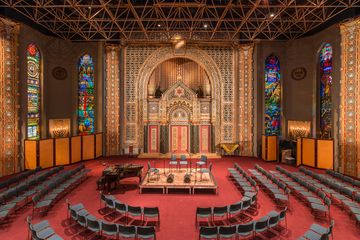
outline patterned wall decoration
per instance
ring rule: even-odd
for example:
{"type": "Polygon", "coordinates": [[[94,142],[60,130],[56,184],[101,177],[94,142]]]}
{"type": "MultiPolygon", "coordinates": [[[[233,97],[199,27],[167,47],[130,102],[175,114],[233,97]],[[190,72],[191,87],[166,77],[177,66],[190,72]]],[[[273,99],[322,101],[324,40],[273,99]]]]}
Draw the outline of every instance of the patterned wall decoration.
{"type": "Polygon", "coordinates": [[[139,70],[145,61],[158,47],[142,46],[128,46],[125,50],[125,79],[124,83],[125,107],[125,126],[126,124],[125,132],[125,144],[131,144],[136,143],[137,137],[137,127],[141,127],[141,133],[143,128],[142,126],[137,126],[137,108],[142,108],[136,104],[138,104],[138,100],[137,87],[138,83],[137,81],[139,70]]]}
{"type": "Polygon", "coordinates": [[[40,120],[41,90],[41,74],[42,76],[41,67],[41,56],[39,48],[33,43],[28,45],[26,53],[27,59],[27,99],[28,97],[27,106],[27,139],[40,139],[40,120]]]}
{"type": "Polygon", "coordinates": [[[21,170],[18,163],[19,159],[19,154],[18,150],[19,142],[18,110],[19,106],[18,93],[17,64],[18,60],[17,57],[18,35],[20,26],[4,18],[0,18],[0,99],[0,177],[18,172],[21,170]]]}
{"type": "Polygon", "coordinates": [[[105,135],[106,151],[106,156],[116,155],[120,154],[120,102],[120,47],[118,46],[110,45],[106,47],[106,74],[105,85],[106,95],[105,99],[106,103],[106,125],[105,129],[106,133],[105,135]]]}
{"type": "Polygon", "coordinates": [[[222,133],[221,142],[235,142],[235,134],[233,134],[233,129],[234,119],[233,115],[234,91],[234,73],[233,69],[234,69],[233,59],[234,55],[233,48],[230,47],[212,46],[209,47],[205,47],[204,49],[208,55],[212,58],[219,68],[221,73],[222,79],[222,93],[221,91],[222,99],[222,108],[225,108],[225,106],[231,106],[231,112],[226,115],[222,114],[222,119],[221,128],[223,129],[222,133]]]}
{"type": "MultiPolygon", "coordinates": [[[[181,57],[189,59],[198,63],[207,72],[211,86],[211,101],[204,107],[199,105],[199,113],[204,114],[209,114],[208,121],[210,121],[214,130],[211,137],[213,145],[222,142],[233,142],[238,141],[236,131],[238,126],[242,127],[240,135],[240,140],[243,144],[243,154],[249,155],[253,155],[253,99],[253,83],[252,75],[253,47],[248,45],[242,45],[235,49],[231,47],[207,46],[201,47],[187,46],[186,50],[180,54],[175,53],[171,47],[138,46],[132,45],[126,47],[124,57],[125,72],[124,87],[124,107],[126,114],[124,118],[124,122],[121,126],[124,130],[124,146],[133,145],[136,147],[142,147],[144,140],[144,126],[150,121],[156,121],[151,117],[155,109],[150,109],[151,105],[148,99],[148,82],[154,69],[160,64],[169,59],[181,57]],[[240,62],[235,64],[234,58],[238,53],[240,62]],[[237,92],[235,100],[235,86],[239,86],[239,95],[237,92]],[[234,116],[239,112],[241,117],[234,116]],[[233,70],[238,68],[239,74],[233,70]],[[235,75],[239,77],[235,81],[235,75]],[[241,122],[237,122],[239,118],[241,122]]],[[[159,105],[159,115],[162,115],[166,109],[159,105]]],[[[168,124],[164,122],[159,120],[161,124],[168,124]]]]}
{"type": "Polygon", "coordinates": [[[360,178],[360,96],[358,92],[360,88],[360,18],[340,25],[341,33],[341,76],[340,87],[341,91],[340,100],[340,151],[340,159],[343,173],[360,178]]]}
{"type": "Polygon", "coordinates": [[[275,135],[279,136],[281,128],[280,124],[281,112],[281,98],[280,100],[281,95],[280,90],[281,92],[280,79],[280,63],[278,59],[275,55],[271,55],[266,58],[265,63],[265,123],[265,135],[275,135]]]}
{"type": "MultiPolygon", "coordinates": [[[[221,101],[222,77],[219,68],[215,62],[207,53],[207,52],[197,47],[192,46],[185,49],[187,50],[180,53],[175,52],[171,47],[162,47],[153,52],[142,65],[139,71],[136,82],[138,83],[138,104],[137,109],[138,111],[136,124],[138,125],[139,129],[143,129],[142,125],[148,121],[148,95],[147,97],[148,89],[148,81],[154,69],[161,63],[170,59],[180,57],[187,58],[198,63],[207,73],[211,84],[211,118],[207,120],[210,120],[215,130],[212,135],[216,144],[220,143],[222,138],[221,137],[222,132],[221,123],[221,101]]],[[[143,131],[141,130],[137,132],[137,143],[141,144],[143,141],[143,131]]],[[[164,110],[162,106],[159,107],[160,114],[164,114],[164,110]]],[[[131,59],[127,59],[126,61],[131,61],[131,59]]],[[[233,125],[229,124],[227,125],[231,126],[233,125]]]]}
{"type": "Polygon", "coordinates": [[[253,77],[253,45],[245,45],[243,46],[239,46],[238,51],[238,81],[239,85],[238,104],[239,121],[238,124],[240,151],[240,155],[247,156],[254,156],[253,142],[254,140],[254,99],[253,92],[254,94],[253,77]]]}
{"type": "Polygon", "coordinates": [[[332,63],[332,46],[329,44],[325,44],[320,53],[320,62],[319,60],[320,66],[320,138],[325,139],[330,139],[332,135],[331,133],[332,125],[332,102],[331,98],[332,96],[331,92],[332,80],[332,76],[331,76],[333,68],[332,63]]]}
{"type": "Polygon", "coordinates": [[[79,77],[78,88],[78,133],[81,135],[91,134],[94,133],[95,119],[94,113],[95,108],[94,77],[94,65],[92,57],[88,54],[84,54],[84,55],[80,57],[79,61],[78,70],[79,77]]]}

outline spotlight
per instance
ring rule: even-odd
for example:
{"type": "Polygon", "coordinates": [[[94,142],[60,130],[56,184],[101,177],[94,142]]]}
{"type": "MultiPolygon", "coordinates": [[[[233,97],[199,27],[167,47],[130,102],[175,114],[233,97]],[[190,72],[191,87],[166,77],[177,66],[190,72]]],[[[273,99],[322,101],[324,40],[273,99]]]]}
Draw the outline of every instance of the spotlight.
{"type": "Polygon", "coordinates": [[[275,15],[275,13],[270,13],[269,15],[272,19],[275,15]]]}
{"type": "Polygon", "coordinates": [[[204,28],[208,28],[208,24],[206,23],[204,24],[203,25],[204,28]]]}
{"type": "Polygon", "coordinates": [[[161,24],[159,23],[158,22],[157,27],[161,27],[161,24]]]}

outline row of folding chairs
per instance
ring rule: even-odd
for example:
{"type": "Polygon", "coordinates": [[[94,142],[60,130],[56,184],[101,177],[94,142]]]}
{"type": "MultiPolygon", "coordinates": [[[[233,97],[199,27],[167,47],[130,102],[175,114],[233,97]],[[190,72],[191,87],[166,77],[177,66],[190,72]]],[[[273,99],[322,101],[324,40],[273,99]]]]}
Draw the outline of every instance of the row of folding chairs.
{"type": "Polygon", "coordinates": [[[230,176],[236,183],[242,193],[247,192],[258,192],[257,183],[236,163],[234,164],[234,168],[228,168],[228,169],[230,176]]]}
{"type": "Polygon", "coordinates": [[[2,203],[6,203],[10,201],[15,197],[20,195],[21,194],[26,190],[27,190],[45,180],[49,177],[57,173],[63,169],[63,167],[58,167],[48,170],[46,170],[27,179],[19,184],[8,189],[0,193],[0,202],[2,203]]]}
{"type": "Polygon", "coordinates": [[[54,204],[68,192],[77,186],[83,181],[87,178],[87,173],[90,171],[82,164],[77,167],[73,169],[63,172],[50,180],[47,186],[43,189],[33,196],[32,200],[33,204],[33,213],[48,211],[54,204]]]}
{"type": "Polygon", "coordinates": [[[16,211],[25,205],[31,202],[31,197],[47,185],[44,181],[54,174],[57,173],[63,169],[63,167],[57,167],[50,170],[47,170],[31,177],[26,180],[15,187],[6,190],[6,198],[4,197],[3,203],[0,207],[0,219],[3,223],[7,219],[16,211]]]}
{"type": "Polygon", "coordinates": [[[258,206],[257,205],[257,192],[245,192],[241,200],[233,204],[228,205],[224,206],[208,207],[197,207],[196,212],[195,222],[196,228],[200,224],[199,219],[207,219],[207,224],[209,225],[214,224],[216,219],[222,220],[226,220],[226,224],[230,224],[230,220],[238,222],[243,222],[252,220],[252,216],[256,215],[258,206]]]}
{"type": "Polygon", "coordinates": [[[302,167],[300,167],[300,171],[309,176],[317,180],[317,185],[322,186],[323,190],[324,191],[328,193],[334,197],[334,200],[342,200],[340,199],[348,200],[348,198],[353,199],[354,199],[358,196],[360,196],[360,191],[358,188],[345,185],[344,185],[339,181],[335,179],[331,178],[327,178],[325,175],[316,173],[306,168],[302,167]],[[343,198],[345,197],[343,195],[347,196],[347,198],[343,198]],[[318,183],[320,182],[321,184],[318,183]]]}
{"type": "Polygon", "coordinates": [[[326,173],[331,176],[338,179],[342,180],[344,182],[348,183],[354,187],[360,188],[360,180],[357,180],[348,176],[342,174],[338,172],[336,172],[332,170],[326,170],[326,173]]]}
{"type": "Polygon", "coordinates": [[[109,195],[101,194],[100,199],[106,207],[121,214],[121,215],[126,217],[126,223],[130,223],[129,219],[132,218],[140,218],[138,219],[142,222],[141,223],[145,224],[148,219],[156,219],[156,223],[157,227],[160,227],[160,217],[159,208],[157,207],[145,207],[135,206],[129,205],[120,201],[113,196],[114,195],[109,195]]]}
{"type": "Polygon", "coordinates": [[[335,222],[333,219],[329,227],[324,227],[315,223],[311,225],[308,231],[304,233],[301,237],[298,238],[298,240],[318,240],[329,239],[331,235],[332,239],[333,239],[333,228],[335,224],[335,222]]]}
{"type": "Polygon", "coordinates": [[[318,181],[317,186],[323,186],[322,190],[328,193],[331,197],[333,201],[337,202],[340,207],[348,212],[351,218],[354,218],[358,225],[360,222],[360,192],[355,192],[348,188],[350,187],[345,187],[335,182],[329,182],[328,178],[324,178],[323,176],[305,168],[299,170],[312,177],[318,181]],[[325,185],[326,185],[332,188],[329,191],[325,185]],[[336,187],[333,186],[336,185],[336,187]]]}
{"type": "Polygon", "coordinates": [[[287,209],[286,208],[280,212],[274,211],[269,212],[267,215],[255,221],[239,224],[228,226],[204,226],[200,227],[199,234],[199,239],[231,239],[235,238],[236,239],[253,237],[254,238],[258,235],[264,235],[265,233],[269,233],[274,234],[274,236],[286,235],[287,231],[286,214],[287,209]],[[285,225],[281,224],[281,222],[285,222],[285,225]]]}
{"type": "Polygon", "coordinates": [[[24,180],[30,176],[35,174],[41,170],[41,167],[38,167],[38,168],[30,170],[25,171],[12,177],[8,178],[5,180],[0,182],[0,189],[7,188],[8,188],[12,185],[19,182],[24,180]]]}
{"type": "Polygon", "coordinates": [[[287,186],[291,188],[292,192],[301,200],[307,204],[311,209],[314,216],[320,218],[331,219],[330,215],[330,211],[331,199],[327,197],[325,193],[319,189],[313,184],[307,182],[299,176],[279,166],[276,166],[276,170],[285,175],[281,177],[280,173],[276,176],[280,176],[280,178],[287,186]]]}
{"type": "Polygon", "coordinates": [[[35,224],[33,224],[30,216],[28,216],[27,219],[28,226],[29,228],[29,232],[32,240],[63,240],[63,238],[58,235],[50,225],[48,221],[46,220],[44,220],[35,224]]]}
{"type": "Polygon", "coordinates": [[[268,194],[277,205],[277,206],[282,208],[285,207],[289,207],[289,195],[291,191],[290,190],[286,185],[286,184],[281,181],[261,167],[257,164],[255,164],[255,169],[257,170],[250,170],[261,186],[263,186],[263,190],[268,194]]]}
{"type": "Polygon", "coordinates": [[[80,203],[75,205],[68,204],[68,210],[70,214],[70,218],[78,224],[83,227],[89,230],[94,234],[102,236],[119,238],[144,239],[150,239],[148,238],[156,239],[156,234],[155,227],[151,226],[130,226],[121,224],[111,223],[98,218],[91,214],[85,209],[84,205],[80,203]]]}

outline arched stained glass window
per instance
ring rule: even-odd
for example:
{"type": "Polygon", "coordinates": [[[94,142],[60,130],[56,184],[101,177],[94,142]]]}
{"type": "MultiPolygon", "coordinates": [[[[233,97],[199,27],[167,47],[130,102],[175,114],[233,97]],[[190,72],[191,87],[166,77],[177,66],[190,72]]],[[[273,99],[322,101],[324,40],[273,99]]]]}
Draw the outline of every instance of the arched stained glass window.
{"type": "Polygon", "coordinates": [[[41,55],[39,50],[37,46],[33,43],[28,45],[26,55],[27,53],[27,95],[28,99],[27,102],[27,139],[40,139],[40,109],[41,99],[40,95],[41,91],[41,55]]]}
{"type": "Polygon", "coordinates": [[[280,128],[281,106],[281,99],[280,76],[280,64],[278,59],[275,55],[271,55],[266,58],[265,63],[265,135],[280,135],[280,128]]]}
{"type": "Polygon", "coordinates": [[[84,54],[79,60],[78,71],[79,75],[78,90],[78,133],[82,135],[90,134],[94,133],[94,109],[95,105],[94,86],[94,65],[92,57],[88,54],[84,54]]]}
{"type": "Polygon", "coordinates": [[[332,75],[331,77],[332,71],[332,55],[333,53],[331,44],[325,44],[320,53],[320,138],[324,139],[331,138],[332,120],[331,122],[332,116],[332,102],[331,97],[332,75]]]}

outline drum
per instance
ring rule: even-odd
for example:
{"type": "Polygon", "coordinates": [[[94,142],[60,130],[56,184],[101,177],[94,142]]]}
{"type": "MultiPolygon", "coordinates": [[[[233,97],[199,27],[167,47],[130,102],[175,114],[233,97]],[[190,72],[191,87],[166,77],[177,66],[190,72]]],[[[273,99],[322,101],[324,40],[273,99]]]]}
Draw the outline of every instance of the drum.
{"type": "Polygon", "coordinates": [[[174,174],[169,174],[167,177],[167,183],[173,183],[174,181],[174,174]]]}

